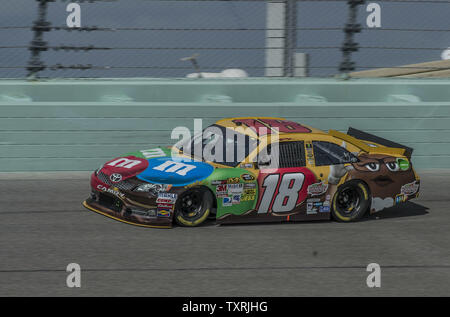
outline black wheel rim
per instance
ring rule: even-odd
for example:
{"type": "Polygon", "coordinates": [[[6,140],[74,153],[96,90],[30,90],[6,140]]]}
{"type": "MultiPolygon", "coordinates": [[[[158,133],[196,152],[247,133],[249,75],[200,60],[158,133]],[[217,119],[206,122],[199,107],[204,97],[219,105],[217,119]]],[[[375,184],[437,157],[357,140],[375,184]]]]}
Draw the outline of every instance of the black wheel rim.
{"type": "Polygon", "coordinates": [[[360,192],[355,188],[350,187],[342,190],[338,195],[336,199],[336,205],[338,212],[347,216],[351,216],[353,214],[358,212],[360,208],[361,203],[360,192]]]}
{"type": "Polygon", "coordinates": [[[179,207],[179,211],[184,215],[182,216],[187,217],[189,218],[194,217],[199,214],[202,209],[202,195],[200,192],[196,191],[188,191],[181,197],[180,198],[179,207]]]}

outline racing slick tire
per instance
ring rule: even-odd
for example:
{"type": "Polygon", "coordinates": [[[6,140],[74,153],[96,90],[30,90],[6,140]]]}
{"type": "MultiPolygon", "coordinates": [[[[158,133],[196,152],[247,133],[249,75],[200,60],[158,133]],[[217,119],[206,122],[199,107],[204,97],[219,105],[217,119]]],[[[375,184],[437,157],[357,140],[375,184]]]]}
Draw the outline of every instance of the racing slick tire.
{"type": "Polygon", "coordinates": [[[174,216],[176,223],[182,226],[187,226],[191,227],[201,225],[207,218],[210,213],[213,206],[213,196],[209,190],[201,187],[197,187],[188,190],[181,194],[178,198],[175,207],[175,214],[174,216]]]}
{"type": "Polygon", "coordinates": [[[366,213],[369,210],[371,201],[369,190],[367,186],[364,182],[357,180],[351,180],[339,186],[339,187],[334,195],[331,208],[331,213],[334,220],[341,222],[349,222],[356,221],[362,218],[366,213]]]}

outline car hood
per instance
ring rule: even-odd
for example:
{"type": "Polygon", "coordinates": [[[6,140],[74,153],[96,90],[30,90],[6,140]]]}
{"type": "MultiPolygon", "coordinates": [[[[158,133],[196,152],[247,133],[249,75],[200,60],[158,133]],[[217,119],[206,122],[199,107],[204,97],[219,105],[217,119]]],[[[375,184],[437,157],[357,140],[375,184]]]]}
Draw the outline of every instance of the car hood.
{"type": "Polygon", "coordinates": [[[215,168],[210,164],[203,162],[181,157],[159,157],[157,158],[153,158],[147,159],[148,165],[146,169],[139,173],[136,177],[141,180],[149,183],[166,184],[170,184],[174,186],[183,186],[191,184],[204,179],[211,175],[215,168]]]}

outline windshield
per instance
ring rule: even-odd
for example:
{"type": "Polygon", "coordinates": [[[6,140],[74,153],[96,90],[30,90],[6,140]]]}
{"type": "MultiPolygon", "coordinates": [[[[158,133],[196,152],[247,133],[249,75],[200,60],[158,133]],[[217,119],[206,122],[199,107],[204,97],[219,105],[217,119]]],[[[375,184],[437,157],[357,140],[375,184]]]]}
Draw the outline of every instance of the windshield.
{"type": "Polygon", "coordinates": [[[253,138],[229,128],[227,128],[214,124],[203,130],[201,134],[197,134],[188,141],[180,144],[174,145],[183,152],[182,153],[201,160],[222,164],[227,166],[234,167],[243,161],[257,147],[258,143],[257,139],[253,138]]]}

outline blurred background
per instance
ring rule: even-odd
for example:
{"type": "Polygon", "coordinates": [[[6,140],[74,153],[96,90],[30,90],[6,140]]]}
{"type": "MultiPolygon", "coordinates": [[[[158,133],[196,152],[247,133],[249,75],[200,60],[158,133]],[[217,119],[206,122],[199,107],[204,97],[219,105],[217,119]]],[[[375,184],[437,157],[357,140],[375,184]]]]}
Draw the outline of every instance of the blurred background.
{"type": "MultiPolygon", "coordinates": [[[[342,49],[349,40],[344,30],[345,26],[352,23],[352,12],[355,13],[353,22],[360,24],[361,32],[347,32],[353,43],[357,43],[358,51],[350,52],[348,56],[354,64],[354,71],[375,70],[382,68],[439,61],[445,58],[445,51],[450,45],[450,1],[391,0],[377,1],[367,1],[352,8],[351,2],[345,0],[285,1],[243,0],[230,1],[216,0],[166,1],[150,0],[56,1],[46,3],[45,17],[38,10],[41,0],[2,0],[0,6],[0,78],[24,78],[30,73],[27,69],[31,57],[30,44],[34,38],[33,24],[40,20],[50,22],[52,27],[41,35],[48,49],[39,53],[39,59],[45,67],[39,73],[39,77],[185,77],[190,73],[203,72],[220,72],[226,69],[240,69],[244,71],[238,75],[254,77],[330,77],[339,74],[344,58],[342,49]],[[68,15],[67,4],[79,3],[81,10],[81,28],[69,30],[66,23],[68,15]],[[381,10],[381,27],[368,27],[366,20],[369,15],[368,6],[373,3],[378,4],[381,10]],[[182,58],[193,56],[199,68],[194,67],[192,60],[182,58]]],[[[448,70],[450,65],[439,63],[412,66],[419,70],[426,66],[438,71],[448,70]]]]}

